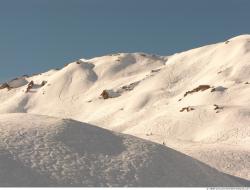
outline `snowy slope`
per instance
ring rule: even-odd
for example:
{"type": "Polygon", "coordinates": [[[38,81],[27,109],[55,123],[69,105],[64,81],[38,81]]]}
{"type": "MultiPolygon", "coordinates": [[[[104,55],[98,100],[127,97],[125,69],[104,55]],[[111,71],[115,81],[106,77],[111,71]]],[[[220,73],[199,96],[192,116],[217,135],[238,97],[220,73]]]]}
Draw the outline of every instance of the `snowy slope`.
{"type": "Polygon", "coordinates": [[[70,120],[38,115],[26,114],[4,114],[0,116],[0,132],[1,136],[0,151],[0,186],[235,186],[250,185],[247,181],[241,180],[234,177],[223,174],[185,155],[160,145],[136,138],[131,136],[112,133],[108,131],[91,125],[70,120]]]}
{"type": "Polygon", "coordinates": [[[142,53],[122,53],[104,56],[91,59],[83,59],[69,64],[62,69],[50,71],[29,77],[23,77],[26,82],[34,81],[35,86],[26,94],[27,84],[9,90],[5,88],[0,90],[0,113],[25,113],[47,115],[62,118],[69,118],[84,122],[118,132],[126,133],[168,146],[191,156],[223,172],[250,180],[250,97],[250,35],[242,35],[223,42],[198,48],[168,56],[159,56],[142,53]],[[114,98],[103,99],[100,95],[104,89],[115,94],[114,98]],[[47,82],[44,86],[40,85],[43,81],[47,82]],[[204,90],[200,85],[207,86],[204,90]]]}

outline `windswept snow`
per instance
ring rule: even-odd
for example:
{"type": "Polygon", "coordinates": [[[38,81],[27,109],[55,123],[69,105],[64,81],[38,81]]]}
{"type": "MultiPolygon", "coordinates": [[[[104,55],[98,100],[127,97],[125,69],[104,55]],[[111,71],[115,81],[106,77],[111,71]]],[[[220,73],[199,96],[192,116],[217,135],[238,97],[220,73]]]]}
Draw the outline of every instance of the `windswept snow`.
{"type": "Polygon", "coordinates": [[[65,119],[60,119],[46,116],[27,114],[4,114],[0,116],[0,132],[1,136],[0,151],[0,186],[237,186],[248,185],[248,182],[219,172],[200,162],[166,147],[130,136],[113,133],[103,129],[87,124],[65,119]]]}
{"type": "Polygon", "coordinates": [[[149,140],[172,148],[199,160],[224,173],[250,180],[250,95],[250,35],[242,35],[223,42],[198,48],[168,56],[160,56],[141,53],[118,53],[90,59],[81,59],[58,70],[54,70],[29,77],[25,77],[26,83],[33,81],[35,86],[26,94],[27,84],[21,85],[10,90],[5,88],[0,90],[0,114],[19,113],[45,115],[60,118],[69,118],[117,132],[128,134],[149,140]],[[102,92],[109,92],[111,98],[105,98],[101,96],[102,92]],[[43,81],[47,81],[44,86],[40,85],[43,81]]]}

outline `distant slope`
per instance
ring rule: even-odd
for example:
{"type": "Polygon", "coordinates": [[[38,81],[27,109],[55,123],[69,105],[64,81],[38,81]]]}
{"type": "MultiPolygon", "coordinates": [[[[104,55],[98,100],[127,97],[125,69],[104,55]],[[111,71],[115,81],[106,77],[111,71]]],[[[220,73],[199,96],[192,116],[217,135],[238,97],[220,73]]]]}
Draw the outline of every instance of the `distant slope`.
{"type": "Polygon", "coordinates": [[[163,146],[136,138],[131,136],[114,133],[87,124],[69,120],[37,115],[25,114],[4,114],[0,116],[0,132],[1,136],[0,147],[0,186],[236,186],[249,185],[248,182],[223,174],[185,155],[163,146]]]}
{"type": "Polygon", "coordinates": [[[29,113],[46,115],[63,118],[69,118],[88,123],[118,132],[129,134],[162,144],[164,144],[198,159],[221,171],[250,180],[250,163],[249,159],[250,149],[250,63],[250,35],[241,35],[220,43],[210,45],[175,54],[170,56],[160,56],[141,53],[121,53],[88,59],[82,59],[67,65],[63,68],[20,79],[17,81],[19,85],[9,90],[6,88],[0,89],[0,113],[29,113]],[[36,84],[25,94],[28,86],[27,81],[36,84]],[[105,99],[99,95],[109,92],[111,98],[105,99]],[[48,83],[41,85],[43,81],[48,83]]]}

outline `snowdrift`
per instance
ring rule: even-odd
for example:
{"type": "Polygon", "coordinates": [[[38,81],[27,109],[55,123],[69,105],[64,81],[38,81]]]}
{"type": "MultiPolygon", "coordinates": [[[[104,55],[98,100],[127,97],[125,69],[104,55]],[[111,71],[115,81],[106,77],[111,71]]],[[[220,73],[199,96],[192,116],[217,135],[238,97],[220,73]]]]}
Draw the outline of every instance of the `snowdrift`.
{"type": "Polygon", "coordinates": [[[219,186],[237,186],[248,185],[248,182],[219,172],[200,162],[169,148],[134,137],[111,132],[97,127],[67,119],[62,119],[46,116],[27,114],[4,114],[0,116],[0,132],[1,136],[0,149],[0,186],[219,186]]]}

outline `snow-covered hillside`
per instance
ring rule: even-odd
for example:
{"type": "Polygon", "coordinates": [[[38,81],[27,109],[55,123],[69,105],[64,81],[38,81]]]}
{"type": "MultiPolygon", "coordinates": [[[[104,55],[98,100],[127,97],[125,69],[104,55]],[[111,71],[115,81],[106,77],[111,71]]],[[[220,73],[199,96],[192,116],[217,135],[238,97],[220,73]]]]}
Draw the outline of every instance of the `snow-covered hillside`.
{"type": "Polygon", "coordinates": [[[250,180],[250,67],[250,35],[242,35],[223,42],[198,48],[168,56],[160,56],[141,53],[119,53],[91,59],[82,59],[67,65],[61,69],[53,70],[29,77],[25,76],[15,79],[17,86],[13,86],[10,81],[0,86],[0,114],[13,113],[21,113],[45,115],[60,118],[69,118],[114,131],[129,134],[168,146],[197,159],[217,169],[222,172],[250,180]]]}
{"type": "Polygon", "coordinates": [[[131,136],[112,133],[106,130],[87,124],[65,119],[60,119],[46,116],[27,114],[4,114],[0,116],[0,132],[1,136],[0,151],[0,186],[235,186],[248,185],[247,181],[241,180],[221,173],[185,155],[158,144],[136,138],[131,136]]]}

